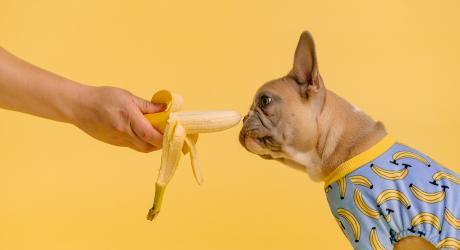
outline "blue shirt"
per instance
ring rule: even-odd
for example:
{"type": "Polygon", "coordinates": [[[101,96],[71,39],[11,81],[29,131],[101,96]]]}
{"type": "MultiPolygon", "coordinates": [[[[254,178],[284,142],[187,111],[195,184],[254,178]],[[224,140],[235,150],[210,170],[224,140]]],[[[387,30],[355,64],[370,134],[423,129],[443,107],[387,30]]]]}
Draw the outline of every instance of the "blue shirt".
{"type": "Polygon", "coordinates": [[[393,245],[402,238],[408,236],[416,236],[424,238],[440,249],[460,249],[460,176],[450,170],[443,167],[427,156],[407,146],[397,143],[387,135],[384,139],[368,150],[342,164],[325,179],[325,190],[332,213],[340,227],[355,249],[393,249],[393,245]]]}

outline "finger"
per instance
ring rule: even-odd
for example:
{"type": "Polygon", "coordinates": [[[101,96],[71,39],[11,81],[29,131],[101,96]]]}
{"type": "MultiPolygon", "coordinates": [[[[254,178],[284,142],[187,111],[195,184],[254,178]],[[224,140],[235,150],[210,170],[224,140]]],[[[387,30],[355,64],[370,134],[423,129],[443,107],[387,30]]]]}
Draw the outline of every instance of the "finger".
{"type": "Polygon", "coordinates": [[[166,109],[166,104],[157,103],[159,104],[149,102],[149,101],[143,99],[136,96],[134,96],[135,102],[138,107],[143,114],[154,113],[164,111],[165,107],[166,109]]]}
{"type": "Polygon", "coordinates": [[[143,115],[139,113],[140,114],[135,114],[131,119],[130,123],[131,129],[137,137],[139,139],[144,142],[154,146],[161,149],[162,145],[163,135],[154,128],[153,127],[150,123],[143,115]]]}
{"type": "Polygon", "coordinates": [[[145,153],[151,152],[159,149],[159,148],[155,146],[143,141],[134,131],[131,126],[127,129],[126,135],[127,135],[125,146],[127,146],[137,151],[145,153]]]}
{"type": "Polygon", "coordinates": [[[128,146],[129,147],[139,152],[146,153],[152,152],[153,151],[158,150],[158,148],[154,146],[144,142],[139,139],[132,139],[128,146]]]}

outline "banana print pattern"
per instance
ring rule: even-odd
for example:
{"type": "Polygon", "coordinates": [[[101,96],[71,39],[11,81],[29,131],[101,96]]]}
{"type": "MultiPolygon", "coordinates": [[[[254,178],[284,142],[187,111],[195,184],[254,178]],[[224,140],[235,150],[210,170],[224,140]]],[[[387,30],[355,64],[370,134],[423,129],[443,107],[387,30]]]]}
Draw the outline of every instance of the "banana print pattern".
{"type": "Polygon", "coordinates": [[[339,219],[336,217],[334,217],[340,228],[345,235],[346,233],[345,228],[343,224],[340,220],[341,219],[339,219]]]}
{"type": "Polygon", "coordinates": [[[401,192],[397,190],[393,190],[389,189],[390,190],[386,190],[381,193],[378,196],[376,200],[378,206],[380,206],[384,203],[390,200],[396,200],[400,202],[408,209],[410,209],[411,205],[408,198],[401,192]]]}
{"type": "Polygon", "coordinates": [[[389,223],[390,221],[391,223],[391,213],[387,213],[389,214],[384,215],[385,221],[389,223]]]}
{"type": "Polygon", "coordinates": [[[405,158],[410,158],[415,159],[421,162],[429,167],[431,166],[429,162],[423,157],[415,153],[408,151],[401,151],[396,153],[395,153],[392,158],[393,158],[393,163],[397,163],[398,160],[405,158]]]}
{"type": "Polygon", "coordinates": [[[379,167],[373,164],[371,164],[371,168],[376,174],[382,178],[389,180],[396,180],[403,179],[407,176],[408,172],[408,165],[403,168],[404,169],[398,170],[387,170],[379,167]]]}
{"type": "Polygon", "coordinates": [[[373,227],[370,232],[369,237],[370,244],[372,248],[372,250],[386,250],[386,249],[380,242],[378,237],[377,232],[375,227],[373,227]]]}
{"type": "Polygon", "coordinates": [[[445,191],[440,191],[432,193],[429,193],[424,191],[416,186],[412,184],[410,184],[409,187],[414,196],[421,201],[429,203],[436,203],[444,200],[445,196],[445,191]]]}
{"type": "Polygon", "coordinates": [[[369,217],[375,219],[379,219],[381,215],[380,214],[377,210],[374,209],[369,207],[365,202],[359,189],[355,189],[354,194],[354,200],[358,209],[364,214],[369,217]]]}
{"type": "Polygon", "coordinates": [[[460,189],[460,175],[457,174],[433,161],[428,157],[405,145],[394,143],[375,155],[369,162],[350,168],[350,164],[346,164],[347,171],[343,171],[331,182],[325,183],[325,190],[331,210],[339,226],[349,240],[354,249],[363,250],[371,249],[376,250],[393,249],[395,244],[404,237],[411,236],[422,237],[429,241],[434,246],[443,250],[452,249],[460,249],[460,189]]]}
{"type": "Polygon", "coordinates": [[[460,241],[455,238],[449,237],[440,241],[436,246],[436,248],[440,249],[443,248],[451,249],[460,250],[460,241]]]}
{"type": "Polygon", "coordinates": [[[445,219],[451,226],[457,230],[460,230],[460,219],[456,218],[446,207],[444,215],[445,219]]]}
{"type": "Polygon", "coordinates": [[[443,179],[446,179],[458,185],[460,185],[460,178],[448,173],[442,172],[438,172],[433,175],[433,180],[436,184],[436,181],[443,179]]]}
{"type": "Polygon", "coordinates": [[[360,175],[355,175],[357,176],[350,176],[349,179],[352,183],[356,185],[360,185],[368,188],[371,189],[373,188],[373,184],[372,183],[369,179],[364,176],[360,175]]]}
{"type": "Polygon", "coordinates": [[[339,188],[340,198],[343,199],[345,198],[346,189],[347,185],[346,180],[345,178],[342,178],[338,180],[339,186],[339,188]]]}
{"type": "Polygon", "coordinates": [[[414,227],[418,226],[418,225],[426,223],[426,224],[430,224],[435,227],[438,231],[441,231],[441,224],[439,218],[437,217],[433,214],[427,212],[423,212],[423,213],[418,214],[414,217],[413,218],[411,222],[411,226],[414,227]]]}
{"type": "Polygon", "coordinates": [[[358,221],[355,217],[351,212],[347,210],[342,208],[338,208],[337,211],[338,215],[339,215],[345,219],[352,230],[354,236],[355,242],[359,242],[360,237],[360,233],[361,229],[360,225],[358,221]]]}

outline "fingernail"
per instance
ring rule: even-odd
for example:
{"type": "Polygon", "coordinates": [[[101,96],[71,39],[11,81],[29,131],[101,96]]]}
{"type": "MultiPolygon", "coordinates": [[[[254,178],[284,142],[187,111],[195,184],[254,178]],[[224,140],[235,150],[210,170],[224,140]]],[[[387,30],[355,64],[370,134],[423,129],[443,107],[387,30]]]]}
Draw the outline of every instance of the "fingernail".
{"type": "Polygon", "coordinates": [[[158,103],[160,104],[155,104],[159,106],[161,110],[164,110],[167,106],[167,105],[163,103],[158,103]]]}

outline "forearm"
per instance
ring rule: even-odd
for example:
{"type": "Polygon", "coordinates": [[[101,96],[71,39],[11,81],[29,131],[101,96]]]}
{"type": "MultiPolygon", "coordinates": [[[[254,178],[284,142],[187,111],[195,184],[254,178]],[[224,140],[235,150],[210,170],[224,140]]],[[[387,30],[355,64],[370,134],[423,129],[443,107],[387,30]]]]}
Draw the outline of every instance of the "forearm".
{"type": "Polygon", "coordinates": [[[113,87],[92,87],[75,82],[34,66],[12,55],[0,47],[0,108],[23,112],[59,121],[72,123],[91,136],[97,139],[111,144],[130,147],[138,151],[147,152],[161,148],[162,144],[162,136],[145,118],[142,114],[159,112],[164,110],[164,105],[152,103],[136,96],[125,90],[113,87]]]}
{"type": "Polygon", "coordinates": [[[3,108],[35,115],[59,121],[70,122],[74,119],[76,107],[80,103],[84,91],[88,87],[64,78],[34,66],[12,55],[0,47],[0,108],[3,108]]]}

